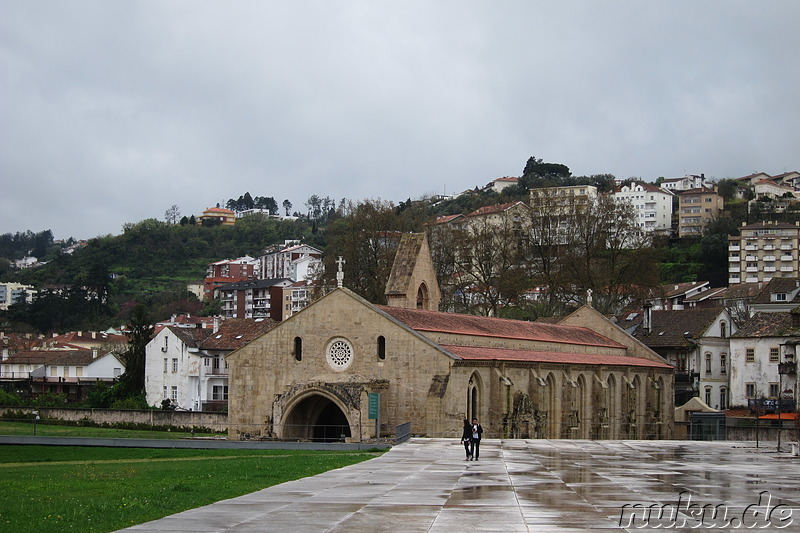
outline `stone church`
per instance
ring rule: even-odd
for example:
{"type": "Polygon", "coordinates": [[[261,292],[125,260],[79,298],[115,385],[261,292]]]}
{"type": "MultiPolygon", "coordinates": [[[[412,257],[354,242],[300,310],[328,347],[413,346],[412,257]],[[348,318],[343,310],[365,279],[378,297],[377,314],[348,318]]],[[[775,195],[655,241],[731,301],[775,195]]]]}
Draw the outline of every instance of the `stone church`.
{"type": "Polygon", "coordinates": [[[440,295],[425,235],[408,233],[402,239],[386,289],[388,306],[372,304],[341,285],[337,288],[249,344],[229,354],[229,439],[254,438],[333,441],[343,439],[356,442],[394,435],[396,426],[410,422],[413,435],[458,438],[463,418],[479,418],[488,438],[549,438],[610,439],[672,438],[674,367],[587,305],[555,324],[483,317],[437,312],[440,295]]]}

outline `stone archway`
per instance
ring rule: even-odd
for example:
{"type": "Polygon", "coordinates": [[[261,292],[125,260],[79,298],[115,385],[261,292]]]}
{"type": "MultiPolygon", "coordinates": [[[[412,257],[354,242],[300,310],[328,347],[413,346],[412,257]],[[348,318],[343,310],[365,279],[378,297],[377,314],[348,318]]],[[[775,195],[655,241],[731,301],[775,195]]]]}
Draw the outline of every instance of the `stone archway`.
{"type": "Polygon", "coordinates": [[[282,428],[282,435],[284,439],[293,439],[320,442],[333,442],[342,441],[352,436],[351,427],[346,414],[334,400],[320,393],[313,393],[305,396],[289,406],[283,419],[282,428]]]}

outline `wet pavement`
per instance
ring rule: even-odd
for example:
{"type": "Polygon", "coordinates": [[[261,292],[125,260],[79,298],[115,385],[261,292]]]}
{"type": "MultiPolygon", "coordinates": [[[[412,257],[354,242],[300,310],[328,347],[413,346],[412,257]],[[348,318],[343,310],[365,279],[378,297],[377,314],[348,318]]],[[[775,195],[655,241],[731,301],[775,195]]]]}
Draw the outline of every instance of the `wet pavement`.
{"type": "Polygon", "coordinates": [[[123,530],[127,532],[355,532],[536,532],[635,531],[652,529],[733,531],[755,529],[774,531],[800,531],[800,458],[771,448],[756,449],[753,443],[670,441],[483,440],[480,461],[465,461],[463,447],[454,439],[413,439],[370,461],[248,494],[123,530]]]}

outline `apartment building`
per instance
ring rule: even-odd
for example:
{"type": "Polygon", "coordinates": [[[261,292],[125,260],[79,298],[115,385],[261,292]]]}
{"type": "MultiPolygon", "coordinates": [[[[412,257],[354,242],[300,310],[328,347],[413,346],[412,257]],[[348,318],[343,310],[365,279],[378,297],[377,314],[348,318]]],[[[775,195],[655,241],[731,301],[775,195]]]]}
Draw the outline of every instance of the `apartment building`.
{"type": "Polygon", "coordinates": [[[284,319],[283,306],[283,289],[291,285],[292,281],[286,278],[277,278],[279,279],[241,281],[224,285],[216,289],[215,293],[222,303],[221,315],[225,318],[271,318],[277,321],[284,319]]]}
{"type": "Polygon", "coordinates": [[[705,225],[717,216],[724,208],[723,198],[717,194],[716,189],[704,188],[697,188],[678,193],[679,208],[678,206],[679,216],[678,231],[679,237],[701,237],[705,225]]]}
{"type": "Polygon", "coordinates": [[[614,197],[617,202],[630,204],[636,212],[636,220],[639,227],[643,230],[649,232],[667,232],[671,231],[674,193],[652,184],[636,182],[617,188],[614,192],[614,197]]]}
{"type": "Polygon", "coordinates": [[[800,265],[798,258],[800,251],[800,223],[795,224],[771,222],[760,222],[741,226],[740,235],[729,237],[729,284],[745,282],[765,282],[775,277],[800,277],[800,265]]]}
{"type": "Polygon", "coordinates": [[[24,300],[30,303],[37,292],[32,286],[22,284],[14,282],[7,282],[5,283],[0,283],[0,310],[8,310],[11,305],[24,300]]]}
{"type": "Polygon", "coordinates": [[[661,188],[677,193],[677,192],[686,191],[694,189],[706,187],[705,177],[703,173],[699,175],[687,175],[683,177],[675,178],[668,178],[663,180],[660,184],[661,188]]]}
{"type": "Polygon", "coordinates": [[[569,216],[574,215],[580,210],[586,208],[590,205],[597,199],[598,195],[597,187],[589,185],[578,185],[574,186],[550,187],[530,189],[530,205],[535,209],[546,209],[550,215],[565,215],[569,216]]]}
{"type": "Polygon", "coordinates": [[[204,280],[203,295],[203,299],[211,299],[216,289],[223,285],[239,281],[259,279],[260,269],[260,261],[250,256],[245,256],[231,260],[222,260],[210,264],[207,270],[206,277],[204,280]]]}
{"type": "Polygon", "coordinates": [[[295,241],[285,241],[283,245],[274,245],[266,249],[259,259],[261,276],[260,274],[259,279],[268,279],[287,278],[293,281],[302,281],[314,277],[321,265],[322,257],[322,252],[314,247],[295,241]]]}

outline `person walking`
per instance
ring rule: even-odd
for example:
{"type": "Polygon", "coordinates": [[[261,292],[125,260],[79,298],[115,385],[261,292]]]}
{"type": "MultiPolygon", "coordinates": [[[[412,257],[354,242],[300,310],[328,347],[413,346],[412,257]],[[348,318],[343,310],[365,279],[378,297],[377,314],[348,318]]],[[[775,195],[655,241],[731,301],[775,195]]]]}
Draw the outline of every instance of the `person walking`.
{"type": "Polygon", "coordinates": [[[461,441],[464,446],[465,450],[466,456],[465,460],[471,460],[472,456],[470,449],[472,433],[472,427],[468,420],[469,419],[464,418],[463,423],[461,441]]]}
{"type": "Polygon", "coordinates": [[[483,431],[482,427],[479,423],[478,418],[473,418],[472,423],[470,427],[471,435],[470,444],[471,442],[470,451],[470,455],[472,456],[472,460],[477,461],[479,457],[479,449],[483,431]]]}

